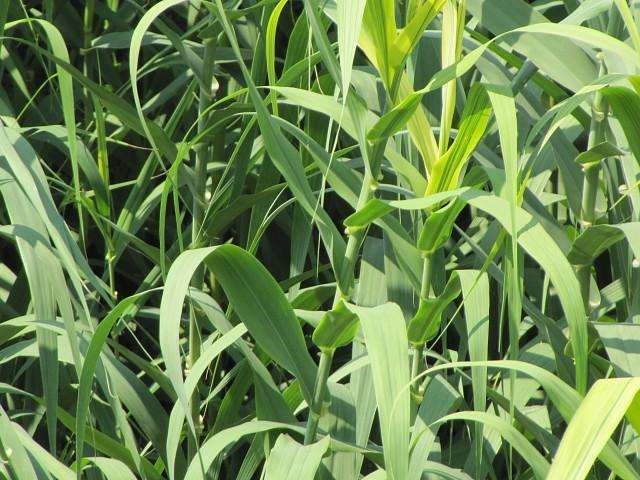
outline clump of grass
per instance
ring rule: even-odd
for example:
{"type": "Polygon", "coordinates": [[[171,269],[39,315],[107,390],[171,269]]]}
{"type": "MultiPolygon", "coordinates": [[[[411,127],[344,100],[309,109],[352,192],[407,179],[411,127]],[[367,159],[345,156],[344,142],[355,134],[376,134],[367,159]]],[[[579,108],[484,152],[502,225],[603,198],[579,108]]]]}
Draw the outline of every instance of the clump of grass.
{"type": "Polygon", "coordinates": [[[210,0],[27,2],[0,2],[0,219],[0,477],[13,480],[86,478],[159,479],[519,479],[640,478],[640,375],[639,359],[640,160],[640,43],[636,6],[623,1],[425,0],[236,1],[210,0]]]}

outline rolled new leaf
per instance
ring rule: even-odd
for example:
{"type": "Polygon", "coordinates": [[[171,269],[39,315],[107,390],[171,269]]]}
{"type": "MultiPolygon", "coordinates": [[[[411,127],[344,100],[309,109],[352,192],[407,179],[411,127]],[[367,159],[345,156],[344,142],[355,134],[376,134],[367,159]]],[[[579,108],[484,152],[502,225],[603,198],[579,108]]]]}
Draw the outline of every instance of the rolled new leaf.
{"type": "Polygon", "coordinates": [[[490,100],[486,90],[483,86],[476,84],[471,88],[455,140],[449,149],[434,165],[425,195],[448,191],[454,189],[459,185],[461,177],[468,161],[485,134],[492,112],[490,100]]]}

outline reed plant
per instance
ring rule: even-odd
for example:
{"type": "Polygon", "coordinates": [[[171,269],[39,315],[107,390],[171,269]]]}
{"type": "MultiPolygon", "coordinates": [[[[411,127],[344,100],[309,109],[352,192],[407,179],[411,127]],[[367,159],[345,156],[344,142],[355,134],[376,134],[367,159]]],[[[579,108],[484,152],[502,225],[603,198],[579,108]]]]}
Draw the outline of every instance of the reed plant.
{"type": "Polygon", "coordinates": [[[11,480],[55,479],[406,480],[433,479],[640,479],[640,40],[638,3],[625,0],[237,0],[0,0],[0,478],[11,480]]]}

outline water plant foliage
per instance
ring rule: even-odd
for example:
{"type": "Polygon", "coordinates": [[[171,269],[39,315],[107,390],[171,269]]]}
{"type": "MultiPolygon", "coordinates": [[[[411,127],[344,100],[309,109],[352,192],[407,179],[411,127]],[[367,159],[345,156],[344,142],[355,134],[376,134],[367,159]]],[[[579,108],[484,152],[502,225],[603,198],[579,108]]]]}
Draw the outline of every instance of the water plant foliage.
{"type": "Polygon", "coordinates": [[[0,479],[13,480],[55,479],[198,480],[640,479],[640,6],[625,0],[0,0],[0,479]]]}

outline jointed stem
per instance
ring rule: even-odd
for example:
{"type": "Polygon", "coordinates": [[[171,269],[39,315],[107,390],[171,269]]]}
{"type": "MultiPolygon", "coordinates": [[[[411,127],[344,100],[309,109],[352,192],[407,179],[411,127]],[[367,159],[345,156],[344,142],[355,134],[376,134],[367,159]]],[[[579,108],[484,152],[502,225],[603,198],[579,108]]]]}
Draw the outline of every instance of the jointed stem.
{"type": "MultiPolygon", "coordinates": [[[[582,195],[581,214],[581,220],[582,228],[585,229],[594,224],[596,220],[596,213],[595,209],[598,189],[601,166],[600,161],[584,165],[584,178],[582,195]]],[[[588,141],[588,150],[605,140],[606,115],[606,108],[602,94],[599,90],[595,95],[592,106],[592,114],[591,123],[588,141]]],[[[580,284],[585,307],[589,312],[590,275],[591,265],[579,266],[576,271],[580,284]]],[[[600,53],[598,56],[600,62],[599,77],[605,73],[604,60],[600,53]]]]}
{"type": "MultiPolygon", "coordinates": [[[[203,142],[196,150],[196,159],[194,169],[194,183],[192,236],[191,240],[193,247],[198,245],[204,218],[206,195],[207,165],[210,153],[210,146],[208,142],[203,142]]],[[[199,92],[198,117],[198,133],[202,132],[206,128],[209,116],[205,112],[212,99],[212,90],[203,85],[210,86],[213,73],[213,62],[216,45],[215,39],[208,39],[204,41],[205,46],[203,64],[203,82],[199,92]]],[[[198,315],[194,308],[191,307],[189,319],[189,332],[188,339],[189,343],[188,368],[192,367],[200,356],[201,348],[201,337],[198,322],[198,315]]],[[[194,392],[191,402],[191,413],[197,436],[202,428],[202,424],[199,412],[200,408],[198,393],[194,392]]],[[[195,289],[202,289],[204,285],[204,269],[200,267],[195,271],[191,284],[195,289]]],[[[190,453],[196,452],[196,443],[189,441],[190,453]]]]}
{"type": "MultiPolygon", "coordinates": [[[[320,357],[320,362],[315,384],[312,403],[309,407],[309,414],[306,427],[304,443],[309,444],[315,440],[319,420],[322,414],[322,405],[326,390],[327,379],[331,368],[333,354],[333,350],[322,350],[320,357]]],[[[340,300],[348,300],[351,295],[351,286],[353,282],[355,266],[357,261],[358,251],[364,236],[364,229],[350,234],[347,243],[345,254],[345,263],[343,271],[347,276],[348,291],[342,291],[338,288],[332,304],[335,308],[340,300]]],[[[362,208],[372,196],[374,183],[372,177],[368,171],[364,175],[363,182],[359,198],[357,203],[356,210],[362,208]]]]}
{"type": "Polygon", "coordinates": [[[333,350],[322,350],[320,357],[319,367],[314,388],[314,393],[308,417],[304,440],[305,445],[314,442],[319,421],[322,414],[322,409],[326,388],[327,380],[330,372],[333,356],[333,350]]]}

